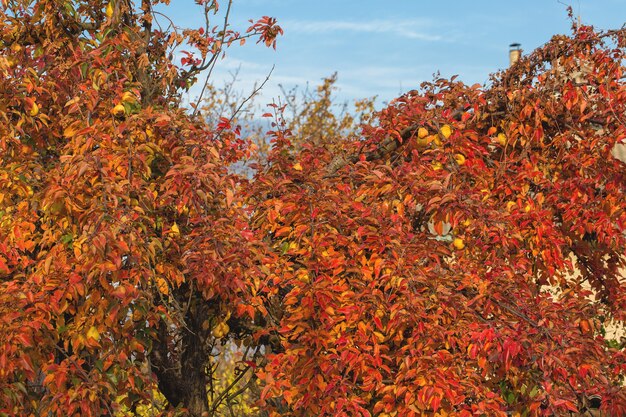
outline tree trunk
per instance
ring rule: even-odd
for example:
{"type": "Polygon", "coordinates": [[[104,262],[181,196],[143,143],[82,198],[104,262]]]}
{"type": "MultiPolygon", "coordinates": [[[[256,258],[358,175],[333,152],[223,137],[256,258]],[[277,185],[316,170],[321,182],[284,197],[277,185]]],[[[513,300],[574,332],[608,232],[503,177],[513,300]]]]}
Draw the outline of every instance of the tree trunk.
{"type": "Polygon", "coordinates": [[[189,308],[185,318],[184,326],[174,328],[163,321],[159,328],[158,342],[154,344],[150,356],[152,369],[157,376],[159,390],[173,407],[182,406],[187,410],[189,416],[196,417],[206,417],[210,414],[206,389],[208,383],[206,369],[209,359],[204,342],[209,336],[209,331],[202,328],[202,323],[209,313],[204,300],[199,301],[196,308],[189,308]],[[172,340],[180,340],[179,354],[171,354],[177,349],[172,349],[172,340]],[[174,336],[173,332],[180,333],[174,336]]]}

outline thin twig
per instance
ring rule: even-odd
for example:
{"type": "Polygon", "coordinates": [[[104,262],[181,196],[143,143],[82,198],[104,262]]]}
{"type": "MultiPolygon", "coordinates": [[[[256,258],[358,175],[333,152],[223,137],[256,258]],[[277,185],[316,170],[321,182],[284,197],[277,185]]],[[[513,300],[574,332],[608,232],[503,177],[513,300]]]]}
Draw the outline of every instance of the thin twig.
{"type": "Polygon", "coordinates": [[[490,300],[500,307],[508,311],[512,314],[525,321],[535,328],[539,330],[551,340],[556,343],[556,341],[548,330],[529,318],[529,317],[518,311],[512,307],[502,303],[492,297],[487,296],[490,300]]]}
{"type": "Polygon", "coordinates": [[[217,61],[217,57],[222,53],[226,31],[228,25],[228,21],[232,4],[232,0],[229,1],[224,19],[224,24],[222,30],[222,35],[220,40],[220,44],[218,49],[209,61],[208,66],[209,71],[208,72],[204,83],[193,111],[192,116],[196,115],[204,93],[208,85],[210,78],[215,67],[217,61]]]}
{"type": "Polygon", "coordinates": [[[223,400],[227,398],[233,398],[228,395],[229,391],[245,376],[247,372],[252,367],[248,364],[241,372],[240,374],[236,376],[232,382],[223,390],[213,404],[211,408],[211,415],[215,412],[223,400]]]}
{"type": "Polygon", "coordinates": [[[228,121],[232,122],[237,115],[241,110],[245,104],[253,98],[265,85],[268,82],[271,75],[275,67],[274,65],[273,65],[266,77],[263,81],[259,86],[254,88],[251,94],[245,99],[244,99],[234,112],[228,121]]]}

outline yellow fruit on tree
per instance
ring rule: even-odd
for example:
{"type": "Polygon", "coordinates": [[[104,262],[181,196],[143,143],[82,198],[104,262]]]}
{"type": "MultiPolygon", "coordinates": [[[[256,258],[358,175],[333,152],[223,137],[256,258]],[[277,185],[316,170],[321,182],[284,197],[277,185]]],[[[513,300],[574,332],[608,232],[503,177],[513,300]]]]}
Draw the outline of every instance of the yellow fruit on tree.
{"type": "Polygon", "coordinates": [[[416,140],[418,146],[422,148],[428,146],[428,145],[432,140],[432,135],[430,135],[423,138],[419,138],[418,136],[417,142],[416,140]]]}
{"type": "Polygon", "coordinates": [[[456,249],[461,250],[465,248],[465,244],[462,238],[455,238],[453,241],[453,245],[456,249]]]}
{"type": "Polygon", "coordinates": [[[123,116],[125,113],[125,107],[121,104],[117,104],[116,107],[115,105],[111,111],[111,112],[114,116],[119,117],[123,116]]]}
{"type": "Polygon", "coordinates": [[[441,127],[440,132],[445,139],[447,139],[451,136],[452,132],[452,128],[448,125],[446,124],[441,127]]]}
{"type": "Polygon", "coordinates": [[[212,333],[215,338],[223,338],[228,333],[230,329],[227,323],[225,322],[220,322],[213,328],[212,333]]]}

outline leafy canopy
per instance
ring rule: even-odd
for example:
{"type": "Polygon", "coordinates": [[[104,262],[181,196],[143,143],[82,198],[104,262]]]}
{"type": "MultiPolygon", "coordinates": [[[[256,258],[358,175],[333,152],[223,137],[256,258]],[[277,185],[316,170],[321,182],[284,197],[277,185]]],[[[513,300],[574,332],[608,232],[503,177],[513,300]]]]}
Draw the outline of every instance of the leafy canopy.
{"type": "Polygon", "coordinates": [[[572,37],[559,36],[482,87],[439,78],[395,100],[356,136],[340,137],[353,121],[333,118],[328,111],[331,78],[295,120],[284,119],[284,108],[273,106],[272,148],[250,181],[228,170],[251,152],[233,118],[221,117],[214,126],[196,102],[186,111],[180,95],[211,70],[228,45],[253,37],[271,47],[282,30],[266,16],[240,34],[227,23],[231,2],[221,9],[212,1],[198,2],[208,24],[197,30],[168,29],[153,2],[6,1],[0,14],[0,413],[7,415],[109,415],[140,412],[205,416],[253,408],[232,407],[243,392],[258,396],[260,410],[277,415],[456,415],[557,415],[583,407],[592,393],[602,396],[602,406],[614,415],[626,415],[624,346],[605,333],[609,321],[623,324],[626,298],[623,281],[626,217],[624,163],[612,156],[616,145],[626,138],[625,31],[600,32],[577,26],[572,37]],[[233,374],[220,381],[214,357],[231,345],[240,346],[233,374]],[[176,48],[188,48],[180,65],[172,61],[176,48]]]}
{"type": "Polygon", "coordinates": [[[495,75],[487,88],[440,78],[398,98],[380,113],[377,126],[363,126],[363,137],[343,143],[339,150],[307,143],[294,155],[291,134],[278,123],[268,166],[259,171],[249,193],[254,210],[252,227],[270,240],[277,257],[270,264],[270,294],[284,306],[273,323],[282,343],[258,375],[266,383],[261,400],[278,405],[277,412],[299,415],[504,415],[561,415],[584,406],[592,395],[601,395],[603,406],[613,415],[625,414],[624,346],[605,333],[610,320],[621,328],[625,312],[624,273],[626,228],[625,163],[612,155],[625,138],[624,31],[597,33],[589,27],[579,27],[572,37],[558,36],[508,70],[495,75]]]}
{"type": "Polygon", "coordinates": [[[159,2],[91,1],[8,1],[0,12],[0,73],[0,322],[0,412],[9,415],[112,415],[121,406],[131,409],[152,402],[155,388],[166,397],[168,410],[186,408],[192,416],[215,411],[224,400],[218,391],[209,405],[206,393],[211,376],[207,371],[214,349],[226,335],[214,331],[219,325],[224,331],[226,318],[253,314],[254,267],[260,257],[237,191],[238,177],[228,174],[228,166],[248,153],[248,147],[230,128],[227,118],[214,127],[182,108],[180,95],[202,74],[210,70],[229,44],[254,38],[272,47],[281,29],[270,17],[262,18],[241,34],[228,25],[228,13],[211,0],[197,5],[207,18],[206,28],[179,31],[156,9],[159,2]],[[189,50],[179,64],[171,59],[180,48],[189,50]]]}

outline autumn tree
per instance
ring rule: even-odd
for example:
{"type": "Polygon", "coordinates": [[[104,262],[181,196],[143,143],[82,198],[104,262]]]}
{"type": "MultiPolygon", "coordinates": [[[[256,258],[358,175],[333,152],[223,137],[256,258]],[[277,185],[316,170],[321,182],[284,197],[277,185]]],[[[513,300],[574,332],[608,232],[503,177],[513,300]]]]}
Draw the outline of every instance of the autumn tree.
{"type": "MultiPolygon", "coordinates": [[[[249,151],[228,118],[221,118],[217,126],[210,124],[194,104],[189,111],[182,105],[181,95],[210,71],[231,43],[244,43],[247,38],[272,46],[282,31],[273,18],[263,17],[242,33],[233,29],[228,21],[232,2],[198,1],[197,8],[207,18],[204,28],[181,31],[163,16],[160,1],[35,1],[7,0],[0,11],[0,278],[0,414],[5,415],[114,415],[118,409],[134,410],[143,405],[158,404],[152,393],[162,393],[164,414],[178,409],[194,416],[212,415],[238,391],[213,390],[214,350],[229,338],[247,338],[255,315],[254,298],[262,259],[237,190],[239,179],[226,169],[249,151]],[[180,50],[182,62],[172,61],[180,50]]],[[[237,366],[248,375],[261,348],[255,345],[237,366]]]]}
{"type": "Polygon", "coordinates": [[[0,322],[0,413],[7,415],[46,415],[185,414],[196,417],[236,412],[232,404],[245,388],[260,387],[260,410],[277,415],[387,416],[560,415],[582,408],[591,394],[602,396],[602,407],[614,415],[626,415],[624,346],[604,335],[605,322],[624,323],[625,293],[619,270],[624,268],[626,213],[623,164],[610,153],[625,138],[626,90],[623,77],[626,31],[598,32],[578,26],[571,37],[557,37],[482,88],[440,78],[393,101],[359,136],[323,135],[311,141],[307,130],[331,117],[322,90],[320,106],[305,107],[302,128],[290,125],[283,106],[273,105],[272,151],[249,182],[228,169],[249,154],[248,143],[240,137],[232,112],[213,119],[202,108],[202,96],[186,108],[180,97],[198,81],[201,90],[209,87],[204,80],[228,45],[252,38],[272,47],[282,29],[265,16],[241,34],[229,27],[230,2],[200,1],[207,26],[187,31],[171,25],[156,8],[157,2],[6,0],[0,16],[0,322]],[[247,354],[235,360],[234,380],[217,380],[215,353],[232,342],[247,354]],[[184,56],[180,63],[172,61],[177,50],[184,56]]]}
{"type": "MultiPolygon", "coordinates": [[[[272,147],[271,138],[265,133],[277,115],[280,119],[281,129],[290,131],[291,152],[298,152],[304,144],[327,147],[332,151],[341,149],[340,141],[353,139],[360,135],[362,125],[375,122],[375,97],[354,100],[353,102],[339,100],[336,94],[338,75],[335,73],[322,79],[320,84],[315,86],[298,86],[288,89],[280,85],[281,95],[269,106],[271,110],[280,109],[279,115],[274,111],[267,111],[266,104],[252,100],[248,100],[244,117],[236,119],[242,122],[242,131],[246,132],[246,137],[254,146],[256,155],[247,162],[251,164],[265,161],[272,147]],[[259,120],[259,115],[264,116],[259,120]]],[[[242,99],[241,94],[232,94],[235,77],[221,91],[213,90],[209,103],[229,107],[231,112],[238,110],[242,99]],[[224,97],[228,98],[224,104],[224,97]]]]}
{"type": "Polygon", "coordinates": [[[278,415],[388,416],[565,415],[581,411],[593,394],[602,397],[601,408],[613,416],[626,415],[624,344],[605,334],[607,322],[623,325],[626,304],[624,276],[626,240],[625,164],[611,153],[626,137],[625,30],[597,33],[590,27],[574,27],[573,37],[557,36],[506,71],[494,75],[488,87],[470,86],[454,80],[437,79],[398,98],[379,114],[378,126],[364,127],[362,138],[338,141],[341,149],[334,150],[293,137],[277,108],[272,152],[250,187],[248,204],[254,207],[252,226],[273,248],[273,257],[266,262],[269,270],[268,304],[276,307],[267,330],[281,341],[258,374],[265,384],[261,400],[278,415]],[[294,153],[294,141],[301,149],[294,153]]]}
{"type": "Polygon", "coordinates": [[[282,89],[285,108],[281,115],[285,121],[285,128],[290,131],[290,142],[299,151],[304,144],[317,147],[327,146],[336,147],[342,139],[352,139],[360,133],[360,127],[367,122],[373,122],[375,97],[357,100],[352,104],[338,100],[334,93],[338,89],[337,85],[338,75],[335,73],[330,76],[323,78],[320,84],[311,89],[307,86],[303,89],[297,86],[289,90],[282,89]]]}

